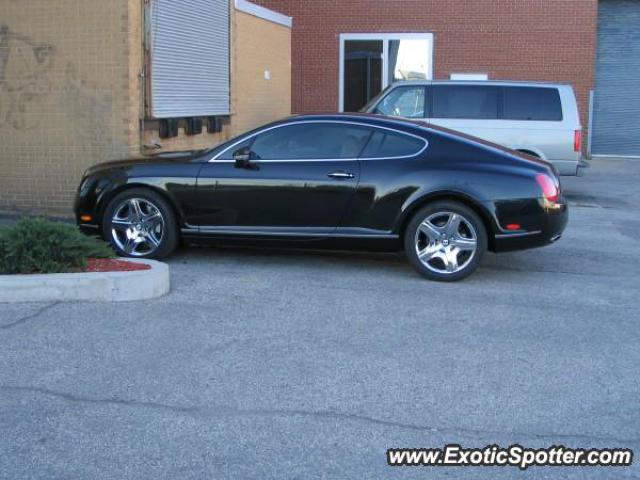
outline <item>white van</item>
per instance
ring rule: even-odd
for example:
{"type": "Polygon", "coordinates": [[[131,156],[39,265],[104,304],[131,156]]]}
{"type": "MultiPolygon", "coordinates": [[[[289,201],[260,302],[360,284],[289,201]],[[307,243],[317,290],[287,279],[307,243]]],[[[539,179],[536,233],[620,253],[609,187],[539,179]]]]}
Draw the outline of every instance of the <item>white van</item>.
{"type": "Polygon", "coordinates": [[[392,84],[367,104],[362,111],[429,122],[487,140],[550,162],[556,167],[561,175],[581,175],[583,167],[589,166],[582,159],[582,130],[574,91],[570,85],[503,81],[405,81],[392,84]]]}

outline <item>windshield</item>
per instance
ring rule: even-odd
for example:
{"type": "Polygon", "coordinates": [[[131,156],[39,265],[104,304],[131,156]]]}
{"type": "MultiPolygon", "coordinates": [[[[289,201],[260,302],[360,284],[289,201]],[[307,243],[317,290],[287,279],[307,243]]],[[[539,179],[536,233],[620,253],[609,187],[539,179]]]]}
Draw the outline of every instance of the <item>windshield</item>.
{"type": "Polygon", "coordinates": [[[359,110],[359,112],[366,113],[376,113],[370,111],[377,103],[384,94],[390,89],[391,85],[389,85],[379,93],[375,96],[363,107],[359,110]]]}

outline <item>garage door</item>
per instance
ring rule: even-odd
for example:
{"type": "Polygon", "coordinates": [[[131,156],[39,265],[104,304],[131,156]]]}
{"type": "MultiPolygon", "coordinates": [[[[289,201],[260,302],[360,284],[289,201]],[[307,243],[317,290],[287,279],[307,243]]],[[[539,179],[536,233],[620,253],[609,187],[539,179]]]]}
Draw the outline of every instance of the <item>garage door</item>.
{"type": "Polygon", "coordinates": [[[152,0],[150,4],[149,29],[149,43],[151,90],[151,117],[156,118],[168,118],[228,115],[230,110],[229,101],[229,0],[152,0]]]}
{"type": "Polygon", "coordinates": [[[599,7],[596,72],[596,83],[594,99],[592,146],[592,153],[603,155],[640,156],[640,0],[600,0],[599,7]]]}

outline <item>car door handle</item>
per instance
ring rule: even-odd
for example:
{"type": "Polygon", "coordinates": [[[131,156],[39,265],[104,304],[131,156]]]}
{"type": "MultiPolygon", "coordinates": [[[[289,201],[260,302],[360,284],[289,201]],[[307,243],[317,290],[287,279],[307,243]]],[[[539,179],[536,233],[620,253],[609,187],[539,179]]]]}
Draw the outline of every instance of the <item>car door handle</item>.
{"type": "Polygon", "coordinates": [[[348,172],[338,171],[339,172],[335,172],[328,174],[328,177],[338,179],[347,179],[354,178],[354,174],[348,172]]]}

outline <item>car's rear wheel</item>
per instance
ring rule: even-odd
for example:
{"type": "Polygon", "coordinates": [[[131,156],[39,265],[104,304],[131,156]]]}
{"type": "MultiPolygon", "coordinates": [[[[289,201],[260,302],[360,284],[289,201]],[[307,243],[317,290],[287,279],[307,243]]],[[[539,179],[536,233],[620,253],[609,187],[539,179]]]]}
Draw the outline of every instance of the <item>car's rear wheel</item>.
{"type": "Polygon", "coordinates": [[[424,276],[432,280],[443,281],[455,281],[465,278],[476,270],[487,247],[487,233],[482,221],[475,212],[463,204],[452,201],[437,201],[422,208],[413,216],[406,229],[404,239],[405,254],[416,270],[424,276]]]}
{"type": "Polygon", "coordinates": [[[167,256],[177,247],[178,237],[175,217],[169,204],[158,194],[150,190],[137,188],[125,191],[115,196],[107,206],[103,219],[103,234],[119,255],[128,257],[141,258],[162,258],[167,256]]]}

